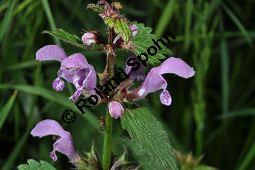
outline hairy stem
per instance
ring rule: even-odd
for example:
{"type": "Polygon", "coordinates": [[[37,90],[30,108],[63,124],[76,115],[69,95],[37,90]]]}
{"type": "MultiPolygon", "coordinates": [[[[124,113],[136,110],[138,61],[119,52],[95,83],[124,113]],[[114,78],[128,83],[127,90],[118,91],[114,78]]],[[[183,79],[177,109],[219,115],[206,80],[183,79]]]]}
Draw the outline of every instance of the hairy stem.
{"type": "Polygon", "coordinates": [[[108,79],[112,78],[113,76],[114,78],[114,71],[115,59],[115,55],[112,45],[108,44],[106,47],[107,55],[107,64],[105,69],[105,73],[106,71],[108,75],[108,79]]]}
{"type": "MultiPolygon", "coordinates": [[[[111,160],[112,140],[112,119],[109,113],[106,113],[105,120],[104,142],[103,149],[103,170],[109,170],[109,168],[111,160]]],[[[114,77],[114,73],[115,57],[114,48],[112,43],[113,39],[113,29],[111,28],[108,33],[108,43],[105,47],[106,52],[107,54],[107,58],[106,65],[105,69],[103,73],[103,78],[102,82],[103,84],[113,77],[114,77]]]]}
{"type": "Polygon", "coordinates": [[[106,114],[105,125],[104,137],[103,154],[103,170],[109,170],[110,163],[111,159],[112,140],[112,119],[109,113],[106,114]]]}
{"type": "Polygon", "coordinates": [[[108,43],[105,47],[105,50],[107,54],[106,65],[103,73],[101,74],[100,83],[103,85],[110,79],[113,77],[114,77],[114,73],[115,57],[114,46],[112,42],[113,42],[113,32],[114,32],[112,28],[110,30],[109,28],[108,35],[108,43]]]}

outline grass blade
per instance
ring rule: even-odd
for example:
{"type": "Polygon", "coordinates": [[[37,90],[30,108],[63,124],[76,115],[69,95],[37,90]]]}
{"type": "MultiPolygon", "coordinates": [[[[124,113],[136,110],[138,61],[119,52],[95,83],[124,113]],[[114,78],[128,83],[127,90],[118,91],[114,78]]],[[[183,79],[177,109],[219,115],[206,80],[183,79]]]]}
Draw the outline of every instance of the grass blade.
{"type": "Polygon", "coordinates": [[[4,170],[10,170],[15,164],[15,162],[21,151],[24,146],[25,145],[30,133],[31,129],[35,122],[34,119],[31,119],[32,113],[28,119],[30,119],[29,123],[28,124],[25,132],[17,144],[15,144],[15,146],[6,160],[2,168],[4,170]]]}
{"type": "MultiPolygon", "coordinates": [[[[55,22],[53,18],[52,11],[51,13],[50,7],[48,1],[49,0],[41,0],[42,4],[47,16],[51,29],[52,30],[56,30],[56,26],[55,22]]],[[[61,45],[60,41],[58,39],[54,38],[55,43],[59,45],[61,45]]]]}
{"type": "Polygon", "coordinates": [[[243,170],[248,169],[248,166],[254,161],[255,155],[255,142],[254,142],[248,153],[246,155],[242,163],[238,169],[239,170],[243,170]]]}
{"type": "Polygon", "coordinates": [[[192,31],[189,29],[191,29],[192,13],[193,5],[191,0],[187,0],[186,5],[186,11],[185,26],[185,44],[186,50],[189,45],[191,40],[190,36],[191,34],[190,32],[192,31]]]}
{"type": "Polygon", "coordinates": [[[6,34],[9,29],[8,29],[10,25],[12,20],[13,12],[16,1],[17,0],[11,0],[10,5],[10,7],[9,7],[7,12],[4,18],[2,24],[1,22],[0,35],[0,42],[1,42],[4,36],[5,34],[6,36],[6,34]]]}
{"type": "Polygon", "coordinates": [[[165,30],[174,13],[178,6],[178,4],[176,0],[169,0],[168,3],[165,8],[162,15],[161,16],[158,24],[157,25],[155,32],[155,33],[157,36],[161,36],[165,30]]]}
{"type": "MultiPolygon", "coordinates": [[[[225,38],[222,38],[220,44],[221,62],[221,79],[222,97],[222,111],[223,115],[227,114],[228,113],[229,105],[229,56],[228,51],[227,42],[225,38]]],[[[221,22],[221,27],[223,33],[224,31],[224,29],[223,22],[221,22]]]]}
{"type": "Polygon", "coordinates": [[[9,100],[6,104],[0,111],[0,131],[2,127],[2,126],[4,123],[7,117],[8,116],[13,105],[17,95],[17,91],[15,91],[9,100]]]}
{"type": "Polygon", "coordinates": [[[248,32],[245,28],[241,22],[231,10],[223,3],[222,4],[223,8],[229,16],[239,29],[242,33],[244,37],[249,45],[253,45],[251,43],[251,39],[248,32]]]}
{"type": "Polygon", "coordinates": [[[248,109],[237,110],[229,112],[229,114],[220,116],[221,119],[226,119],[235,118],[242,117],[251,116],[255,116],[255,108],[246,108],[248,109]]]}
{"type": "MultiPolygon", "coordinates": [[[[24,92],[32,94],[38,96],[40,96],[48,100],[52,101],[70,109],[77,113],[81,113],[80,112],[74,104],[65,96],[56,92],[48,90],[48,89],[42,87],[25,85],[0,85],[0,89],[7,89],[9,88],[18,90],[24,92]]],[[[84,117],[90,122],[93,127],[97,128],[97,122],[98,122],[96,118],[92,113],[87,110],[86,109],[86,114],[81,117],[84,117]]]]}

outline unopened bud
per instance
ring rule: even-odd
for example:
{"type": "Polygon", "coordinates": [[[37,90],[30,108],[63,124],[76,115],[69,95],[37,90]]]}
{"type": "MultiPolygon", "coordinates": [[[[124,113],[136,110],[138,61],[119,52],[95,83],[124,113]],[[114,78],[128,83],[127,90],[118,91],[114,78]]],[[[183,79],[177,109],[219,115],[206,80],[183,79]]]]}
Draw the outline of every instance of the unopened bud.
{"type": "Polygon", "coordinates": [[[91,44],[98,43],[98,34],[95,32],[89,32],[85,33],[82,37],[82,40],[85,45],[90,46],[91,44]]]}
{"type": "Polygon", "coordinates": [[[138,28],[136,24],[132,24],[131,26],[130,24],[130,28],[132,32],[132,35],[133,37],[137,35],[138,32],[138,28]]]}

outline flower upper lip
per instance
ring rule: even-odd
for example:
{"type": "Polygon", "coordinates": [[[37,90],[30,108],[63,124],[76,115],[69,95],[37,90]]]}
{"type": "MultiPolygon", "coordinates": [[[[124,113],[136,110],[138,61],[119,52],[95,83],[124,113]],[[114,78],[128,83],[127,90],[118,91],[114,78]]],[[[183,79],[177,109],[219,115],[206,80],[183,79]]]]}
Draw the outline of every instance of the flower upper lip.
{"type": "Polygon", "coordinates": [[[55,152],[57,151],[65,155],[69,158],[70,161],[77,161],[75,160],[79,159],[79,155],[77,153],[74,148],[72,136],[71,136],[70,132],[64,130],[58,122],[54,120],[48,119],[41,121],[32,129],[31,134],[32,136],[41,138],[47,136],[52,135],[57,136],[57,139],[53,145],[53,150],[50,154],[50,156],[55,162],[57,159],[57,157],[55,152]]]}

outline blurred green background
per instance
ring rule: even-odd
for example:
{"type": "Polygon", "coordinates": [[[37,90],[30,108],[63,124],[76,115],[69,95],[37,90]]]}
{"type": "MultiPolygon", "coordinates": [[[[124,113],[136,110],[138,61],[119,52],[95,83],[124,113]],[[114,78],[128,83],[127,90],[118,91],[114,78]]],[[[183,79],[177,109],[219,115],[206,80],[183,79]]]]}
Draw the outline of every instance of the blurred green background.
{"type": "MultiPolygon", "coordinates": [[[[203,163],[222,169],[237,170],[255,169],[255,80],[254,76],[255,54],[254,42],[255,36],[255,0],[238,0],[160,0],[130,1],[121,1],[124,6],[123,13],[131,20],[142,22],[151,27],[159,37],[169,30],[176,36],[176,40],[172,42],[171,48],[176,57],[181,57],[196,69],[196,74],[194,78],[186,80],[170,75],[166,76],[169,83],[168,87],[173,99],[173,104],[169,107],[162,106],[157,94],[151,94],[143,104],[153,112],[164,125],[175,148],[186,153],[192,152],[196,157],[203,155],[203,163]]],[[[72,132],[76,146],[79,151],[89,151],[93,140],[100,153],[101,135],[98,120],[105,112],[105,107],[94,108],[83,116],[79,114],[77,120],[72,124],[64,124],[61,119],[64,110],[76,108],[68,99],[74,88],[70,85],[61,93],[57,93],[50,87],[60,65],[56,62],[39,63],[35,61],[35,52],[42,46],[57,42],[51,37],[41,31],[61,28],[80,37],[87,30],[106,30],[105,26],[96,13],[86,9],[86,5],[93,1],[77,0],[0,0],[0,129],[0,169],[14,169],[18,164],[25,163],[28,158],[47,161],[53,163],[48,156],[52,148],[52,142],[51,138],[36,139],[29,134],[32,127],[40,120],[50,118],[59,121],[64,127],[72,132]]],[[[102,71],[104,64],[104,56],[103,52],[82,51],[96,69],[102,71]]],[[[119,155],[125,150],[121,146],[123,142],[120,138],[122,131],[118,121],[115,121],[115,147],[113,151],[115,155],[119,155]]],[[[59,160],[54,164],[58,169],[65,169],[67,159],[59,154],[59,160]]],[[[69,54],[81,51],[66,44],[60,43],[69,54]]],[[[135,161],[130,152],[129,159],[135,161]]],[[[124,57],[122,54],[117,57],[124,57]]]]}

